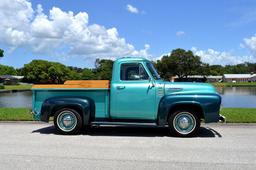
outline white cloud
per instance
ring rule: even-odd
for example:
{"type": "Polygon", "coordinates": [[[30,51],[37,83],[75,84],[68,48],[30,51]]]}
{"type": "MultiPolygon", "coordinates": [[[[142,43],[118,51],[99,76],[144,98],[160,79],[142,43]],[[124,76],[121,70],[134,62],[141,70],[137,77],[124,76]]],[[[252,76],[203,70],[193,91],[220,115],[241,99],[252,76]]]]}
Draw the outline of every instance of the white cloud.
{"type": "Polygon", "coordinates": [[[255,62],[256,60],[256,58],[252,56],[240,56],[234,55],[228,52],[222,51],[222,52],[214,50],[215,49],[200,50],[195,47],[192,47],[191,49],[195,55],[196,55],[200,56],[202,61],[206,63],[212,64],[227,65],[232,65],[247,62],[255,62]]]}
{"type": "Polygon", "coordinates": [[[252,52],[255,57],[256,57],[256,33],[255,35],[249,38],[245,38],[244,40],[244,44],[241,44],[241,46],[247,48],[252,52]]]}
{"type": "Polygon", "coordinates": [[[150,58],[153,56],[149,55],[148,50],[150,49],[150,45],[149,44],[145,44],[144,47],[144,49],[137,51],[133,51],[132,55],[135,56],[140,56],[138,55],[144,56],[149,59],[150,58]]]}
{"type": "Polygon", "coordinates": [[[138,14],[139,12],[139,10],[135,7],[129,4],[126,6],[126,9],[131,13],[133,13],[138,14]]]}
{"type": "Polygon", "coordinates": [[[203,62],[211,64],[230,65],[238,64],[246,62],[250,62],[255,63],[256,61],[256,33],[255,35],[250,37],[251,38],[244,38],[243,43],[240,44],[241,49],[242,48],[249,49],[250,53],[247,55],[235,55],[230,52],[222,51],[217,51],[213,49],[201,50],[197,49],[196,47],[192,47],[191,49],[195,55],[196,55],[200,56],[203,62]]]}
{"type": "Polygon", "coordinates": [[[110,57],[133,56],[137,56],[148,57],[149,45],[145,45],[145,49],[137,50],[135,48],[132,44],[127,43],[125,39],[119,36],[118,31],[115,27],[111,28],[105,28],[104,26],[96,24],[89,24],[89,15],[85,12],[80,12],[76,14],[71,11],[66,12],[57,7],[52,7],[49,12],[49,15],[43,12],[43,7],[39,4],[36,9],[33,9],[30,0],[1,0],[0,7],[0,16],[1,20],[0,31],[0,43],[10,47],[10,49],[25,48],[33,52],[44,53],[59,56],[57,55],[70,56],[76,56],[88,58],[103,57],[110,57]]]}
{"type": "Polygon", "coordinates": [[[177,37],[180,37],[185,35],[185,32],[183,31],[177,31],[176,34],[177,37]]]}

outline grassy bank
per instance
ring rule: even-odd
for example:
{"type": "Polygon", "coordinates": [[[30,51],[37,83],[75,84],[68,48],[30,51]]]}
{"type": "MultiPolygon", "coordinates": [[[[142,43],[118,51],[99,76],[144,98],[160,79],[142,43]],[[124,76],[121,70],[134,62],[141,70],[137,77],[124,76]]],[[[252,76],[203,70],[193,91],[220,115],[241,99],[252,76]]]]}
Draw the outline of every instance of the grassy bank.
{"type": "Polygon", "coordinates": [[[3,89],[6,90],[30,90],[32,86],[33,85],[5,85],[3,89]]]}
{"type": "Polygon", "coordinates": [[[224,82],[222,83],[212,83],[212,85],[214,85],[216,87],[256,87],[256,82],[242,82],[232,83],[224,82]]]}
{"type": "Polygon", "coordinates": [[[33,120],[32,113],[31,115],[31,110],[27,108],[0,108],[0,121],[29,121],[33,120]]]}
{"type": "MultiPolygon", "coordinates": [[[[256,123],[256,108],[224,108],[221,110],[221,114],[226,117],[227,124],[228,123],[256,123]]],[[[33,117],[31,113],[31,110],[27,108],[0,108],[0,121],[32,121],[33,119],[33,117]]]]}
{"type": "Polygon", "coordinates": [[[221,110],[221,114],[226,117],[227,124],[228,123],[256,123],[256,108],[224,108],[221,110]]]}

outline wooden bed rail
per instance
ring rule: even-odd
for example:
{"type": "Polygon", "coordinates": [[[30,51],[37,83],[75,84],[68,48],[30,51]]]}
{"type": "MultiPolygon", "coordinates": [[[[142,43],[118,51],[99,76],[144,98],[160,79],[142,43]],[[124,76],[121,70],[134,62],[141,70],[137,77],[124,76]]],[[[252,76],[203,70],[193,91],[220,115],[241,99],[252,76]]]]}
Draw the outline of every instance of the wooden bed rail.
{"type": "Polygon", "coordinates": [[[32,89],[39,89],[52,88],[57,89],[62,88],[66,89],[67,88],[109,88],[110,86],[110,81],[108,80],[68,80],[63,83],[65,84],[52,84],[38,85],[34,85],[33,84],[32,89]]]}

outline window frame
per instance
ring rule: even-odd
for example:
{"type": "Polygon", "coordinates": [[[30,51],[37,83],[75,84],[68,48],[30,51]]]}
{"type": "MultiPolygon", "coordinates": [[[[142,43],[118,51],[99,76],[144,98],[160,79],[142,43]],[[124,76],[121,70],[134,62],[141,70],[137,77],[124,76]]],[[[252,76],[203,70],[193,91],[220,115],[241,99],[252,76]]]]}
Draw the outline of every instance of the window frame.
{"type": "Polygon", "coordinates": [[[155,67],[153,65],[153,63],[149,62],[147,62],[145,63],[146,67],[150,73],[150,74],[154,80],[161,80],[161,78],[155,67]],[[157,78],[154,77],[156,76],[152,75],[156,73],[151,74],[153,73],[151,72],[149,67],[152,67],[155,69],[153,70],[152,71],[156,72],[159,77],[155,77],[157,78]],[[152,66],[147,66],[150,65],[152,66]],[[156,71],[154,71],[154,70],[155,70],[156,71]]]}
{"type": "Polygon", "coordinates": [[[124,63],[120,63],[120,65],[119,69],[120,67],[119,72],[119,81],[122,82],[148,82],[149,78],[153,78],[150,76],[152,75],[148,73],[147,66],[146,68],[143,62],[122,62],[124,63]],[[133,80],[122,80],[121,77],[122,72],[121,74],[122,65],[123,65],[125,64],[137,64],[142,66],[146,74],[148,75],[148,79],[133,80]]]}

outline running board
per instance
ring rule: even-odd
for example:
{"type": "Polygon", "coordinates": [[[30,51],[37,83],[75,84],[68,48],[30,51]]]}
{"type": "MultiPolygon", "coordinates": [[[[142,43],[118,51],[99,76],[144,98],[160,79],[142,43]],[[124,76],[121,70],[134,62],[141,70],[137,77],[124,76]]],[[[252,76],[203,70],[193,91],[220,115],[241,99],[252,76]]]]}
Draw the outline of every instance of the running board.
{"type": "Polygon", "coordinates": [[[153,126],[157,127],[158,125],[155,123],[149,123],[133,122],[108,122],[94,121],[96,122],[91,122],[91,125],[95,125],[97,126],[102,125],[106,126],[104,125],[108,125],[112,126],[114,125],[121,126],[153,126]]]}

